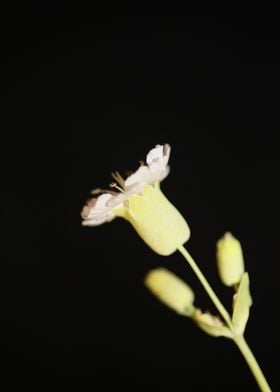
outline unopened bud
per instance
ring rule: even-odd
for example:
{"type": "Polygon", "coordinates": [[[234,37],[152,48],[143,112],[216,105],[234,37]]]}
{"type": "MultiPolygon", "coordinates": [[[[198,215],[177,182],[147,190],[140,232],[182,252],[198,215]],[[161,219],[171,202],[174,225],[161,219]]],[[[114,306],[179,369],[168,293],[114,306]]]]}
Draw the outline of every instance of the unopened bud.
{"type": "Polygon", "coordinates": [[[242,276],[244,272],[244,263],[242,249],[240,243],[231,233],[227,232],[217,243],[217,262],[218,270],[220,277],[221,281],[227,286],[232,286],[239,283],[242,276]]]}
{"type": "Polygon", "coordinates": [[[147,275],[145,279],[145,284],[148,288],[159,300],[172,309],[181,315],[190,316],[193,314],[194,310],[193,301],[194,303],[194,294],[191,288],[183,281],[174,274],[168,270],[164,268],[158,268],[150,271],[147,275]]]}

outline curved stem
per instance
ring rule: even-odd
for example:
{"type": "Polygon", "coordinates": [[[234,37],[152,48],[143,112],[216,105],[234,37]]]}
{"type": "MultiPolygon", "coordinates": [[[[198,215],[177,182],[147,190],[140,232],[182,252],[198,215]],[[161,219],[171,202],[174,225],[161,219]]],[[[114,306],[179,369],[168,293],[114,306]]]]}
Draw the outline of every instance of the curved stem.
{"type": "Polygon", "coordinates": [[[240,336],[235,336],[233,339],[236,344],[241,352],[247,363],[251,371],[252,372],[259,387],[262,392],[271,392],[271,389],[267,382],[261,369],[256,359],[246,341],[242,335],[238,335],[240,336]]]}
{"type": "Polygon", "coordinates": [[[185,246],[180,246],[179,248],[178,246],[178,251],[182,254],[187,261],[199,280],[209,296],[219,312],[224,319],[231,330],[233,331],[233,327],[232,322],[230,316],[225,308],[217,296],[205,277],[188,251],[183,247],[185,246]]]}
{"type": "Polygon", "coordinates": [[[257,382],[259,387],[262,392],[271,392],[271,390],[258,363],[256,359],[243,336],[244,335],[235,335],[234,327],[232,323],[231,318],[229,314],[217,296],[205,277],[200,269],[188,251],[182,246],[177,249],[184,257],[187,261],[199,280],[209,296],[221,315],[222,316],[233,333],[232,339],[236,344],[241,352],[257,382]]]}

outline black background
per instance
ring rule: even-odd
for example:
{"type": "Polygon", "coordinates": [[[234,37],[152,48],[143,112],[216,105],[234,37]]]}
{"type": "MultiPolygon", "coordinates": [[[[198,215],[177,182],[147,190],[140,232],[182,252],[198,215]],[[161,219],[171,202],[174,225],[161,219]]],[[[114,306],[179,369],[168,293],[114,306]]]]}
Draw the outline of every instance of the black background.
{"type": "Polygon", "coordinates": [[[1,23],[1,193],[5,200],[1,203],[2,229],[0,276],[1,352],[1,383],[6,386],[35,384],[38,391],[49,383],[67,388],[76,384],[83,390],[87,383],[92,390],[101,390],[113,383],[114,387],[127,387],[132,391],[139,385],[159,390],[168,385],[193,391],[258,390],[240,354],[231,342],[221,338],[211,338],[196,328],[190,320],[179,317],[156,301],[143,287],[143,277],[149,269],[159,266],[168,267],[188,282],[196,292],[196,304],[204,309],[214,309],[189,267],[177,253],[167,258],[158,256],[146,247],[127,222],[120,219],[96,228],[81,228],[80,211],[92,188],[109,185],[111,170],[137,169],[138,163],[155,144],[168,142],[172,148],[170,174],[161,187],[187,220],[192,232],[188,247],[226,305],[230,307],[231,293],[218,280],[215,265],[215,242],[228,229],[242,241],[254,302],[246,335],[274,391],[278,388],[277,359],[279,347],[278,301],[279,241],[279,144],[277,138],[279,127],[279,26],[272,10],[270,15],[248,16],[189,14],[181,15],[138,13],[108,15],[95,10],[41,2],[40,5],[3,8],[0,15],[1,23]]]}

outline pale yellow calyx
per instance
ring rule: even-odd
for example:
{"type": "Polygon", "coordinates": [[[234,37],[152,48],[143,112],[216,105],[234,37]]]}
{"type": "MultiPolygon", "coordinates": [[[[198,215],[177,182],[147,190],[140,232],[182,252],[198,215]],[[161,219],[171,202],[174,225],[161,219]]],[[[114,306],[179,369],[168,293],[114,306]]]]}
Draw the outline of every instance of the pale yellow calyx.
{"type": "Polygon", "coordinates": [[[195,310],[193,304],[194,298],[194,294],[190,287],[183,281],[174,274],[168,270],[164,268],[158,268],[150,271],[147,275],[145,279],[145,284],[150,291],[162,302],[169,307],[178,313],[187,316],[191,316],[195,310]]]}
{"type": "Polygon", "coordinates": [[[244,265],[243,254],[242,249],[240,243],[232,234],[228,232],[217,242],[217,265],[220,278],[223,283],[227,286],[232,286],[238,284],[244,272],[244,265]]]}
{"type": "Polygon", "coordinates": [[[115,214],[128,220],[132,225],[143,240],[157,253],[161,255],[169,255],[176,251],[178,247],[186,242],[190,236],[190,230],[185,220],[179,212],[169,201],[161,191],[158,183],[154,185],[146,184],[141,193],[132,194],[127,200],[124,206],[113,210],[115,214]]]}

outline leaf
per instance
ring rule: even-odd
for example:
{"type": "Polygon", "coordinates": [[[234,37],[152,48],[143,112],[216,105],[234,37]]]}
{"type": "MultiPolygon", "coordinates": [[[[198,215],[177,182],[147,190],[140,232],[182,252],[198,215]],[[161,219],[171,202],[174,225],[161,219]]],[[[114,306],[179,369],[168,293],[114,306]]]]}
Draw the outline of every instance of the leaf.
{"type": "Polygon", "coordinates": [[[239,335],[244,333],[245,329],[249,316],[249,309],[252,304],[252,300],[249,289],[249,276],[246,271],[242,276],[239,286],[238,290],[234,297],[234,305],[232,318],[232,322],[234,327],[235,333],[239,335]]]}

